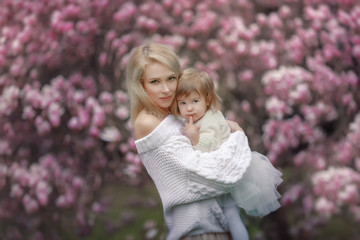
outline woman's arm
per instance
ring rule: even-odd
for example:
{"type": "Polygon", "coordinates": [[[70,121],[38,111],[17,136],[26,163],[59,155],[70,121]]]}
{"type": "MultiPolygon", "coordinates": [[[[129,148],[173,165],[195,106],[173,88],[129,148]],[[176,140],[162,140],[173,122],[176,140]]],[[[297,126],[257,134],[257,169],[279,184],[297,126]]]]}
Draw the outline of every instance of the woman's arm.
{"type": "MultiPolygon", "coordinates": [[[[187,139],[187,143],[181,143],[180,138],[177,142],[178,146],[175,151],[171,151],[172,157],[170,158],[178,164],[177,172],[182,172],[183,168],[187,173],[187,178],[183,183],[185,192],[180,195],[189,196],[177,200],[181,203],[186,203],[218,196],[228,193],[242,178],[250,163],[251,159],[251,149],[249,148],[247,138],[243,132],[238,131],[238,132],[231,134],[228,140],[221,145],[217,150],[211,152],[205,153],[198,151],[193,151],[187,139]]],[[[178,186],[171,187],[178,190],[178,186]]]]}
{"type": "Polygon", "coordinates": [[[188,138],[182,135],[181,130],[182,124],[173,115],[165,119],[156,129],[145,137],[135,142],[141,159],[146,169],[154,181],[164,202],[168,202],[170,206],[192,202],[209,198],[221,195],[230,191],[242,177],[249,165],[251,157],[251,153],[246,136],[243,132],[238,131],[230,135],[229,139],[222,144],[217,150],[207,153],[203,153],[194,150],[188,138]]]}

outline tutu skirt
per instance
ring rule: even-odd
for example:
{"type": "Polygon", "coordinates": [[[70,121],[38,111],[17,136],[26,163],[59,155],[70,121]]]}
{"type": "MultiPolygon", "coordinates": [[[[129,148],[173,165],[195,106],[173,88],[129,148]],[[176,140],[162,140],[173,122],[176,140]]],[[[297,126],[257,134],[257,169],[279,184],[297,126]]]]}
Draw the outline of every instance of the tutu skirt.
{"type": "Polygon", "coordinates": [[[248,215],[262,217],[276,210],[280,207],[279,199],[280,195],[276,187],[283,181],[281,177],[282,173],[273,167],[267,157],[257,152],[252,152],[252,158],[249,166],[243,178],[231,191],[231,195],[237,206],[245,210],[248,215]]]}

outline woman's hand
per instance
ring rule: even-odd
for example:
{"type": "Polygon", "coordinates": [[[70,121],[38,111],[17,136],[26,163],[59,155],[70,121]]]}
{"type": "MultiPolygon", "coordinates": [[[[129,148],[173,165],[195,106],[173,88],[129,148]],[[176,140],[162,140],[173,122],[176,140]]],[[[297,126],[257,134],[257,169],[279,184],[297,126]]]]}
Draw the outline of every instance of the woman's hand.
{"type": "Polygon", "coordinates": [[[244,130],[240,127],[238,123],[230,120],[227,120],[228,123],[231,131],[232,133],[236,131],[240,131],[244,132],[244,130]]]}

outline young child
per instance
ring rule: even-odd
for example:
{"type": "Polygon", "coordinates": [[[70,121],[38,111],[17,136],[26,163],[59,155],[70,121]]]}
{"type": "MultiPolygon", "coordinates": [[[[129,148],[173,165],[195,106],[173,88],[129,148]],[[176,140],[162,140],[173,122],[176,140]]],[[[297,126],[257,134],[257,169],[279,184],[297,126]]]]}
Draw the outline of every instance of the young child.
{"type": "MultiPolygon", "coordinates": [[[[185,70],[180,76],[176,93],[176,100],[171,109],[176,116],[180,116],[186,120],[182,131],[190,140],[194,148],[203,152],[209,152],[218,148],[230,135],[230,129],[228,124],[220,110],[220,99],[215,92],[213,81],[207,73],[196,69],[191,68],[185,70]]],[[[234,240],[240,239],[242,240],[249,239],[246,229],[240,217],[237,206],[242,208],[250,215],[262,217],[279,208],[280,206],[278,199],[281,195],[277,192],[276,188],[282,181],[281,177],[282,173],[275,169],[266,157],[256,152],[252,152],[252,160],[244,176],[237,186],[232,190],[230,194],[218,200],[222,206],[224,214],[229,224],[230,231],[234,240]]]]}

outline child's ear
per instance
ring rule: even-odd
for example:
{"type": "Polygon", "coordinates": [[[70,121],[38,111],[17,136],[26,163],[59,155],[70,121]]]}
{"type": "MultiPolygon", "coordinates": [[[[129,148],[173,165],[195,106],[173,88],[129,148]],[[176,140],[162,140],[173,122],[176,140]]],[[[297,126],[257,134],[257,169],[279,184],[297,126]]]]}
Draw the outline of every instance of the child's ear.
{"type": "Polygon", "coordinates": [[[206,100],[206,105],[209,106],[211,101],[211,99],[209,95],[207,95],[206,100]]]}

